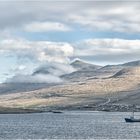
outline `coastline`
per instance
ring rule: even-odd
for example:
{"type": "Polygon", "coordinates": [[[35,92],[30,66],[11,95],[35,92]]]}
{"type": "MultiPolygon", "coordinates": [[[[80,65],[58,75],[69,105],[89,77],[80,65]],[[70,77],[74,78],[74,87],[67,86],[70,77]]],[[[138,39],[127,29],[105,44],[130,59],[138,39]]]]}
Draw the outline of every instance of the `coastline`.
{"type": "Polygon", "coordinates": [[[34,113],[41,113],[44,112],[40,110],[30,109],[16,108],[10,108],[4,107],[0,107],[0,114],[21,114],[34,113]]]}
{"type": "Polygon", "coordinates": [[[132,112],[132,111],[136,112],[140,112],[140,108],[136,107],[138,106],[130,105],[122,105],[112,104],[109,104],[105,105],[99,105],[101,106],[96,105],[92,105],[78,106],[73,106],[57,107],[51,107],[44,109],[45,108],[31,109],[16,108],[12,108],[0,107],[0,114],[21,114],[38,113],[50,112],[55,113],[63,113],[63,111],[96,111],[113,112],[132,112]]]}
{"type": "Polygon", "coordinates": [[[60,107],[56,107],[50,108],[49,112],[53,111],[52,112],[54,111],[52,110],[59,111],[63,111],[61,112],[66,111],[97,111],[112,112],[132,112],[132,111],[136,112],[140,112],[140,108],[136,107],[138,106],[132,105],[121,105],[113,104],[110,104],[106,105],[102,105],[98,106],[94,105],[92,106],[93,105],[79,106],[74,106],[60,107]]]}

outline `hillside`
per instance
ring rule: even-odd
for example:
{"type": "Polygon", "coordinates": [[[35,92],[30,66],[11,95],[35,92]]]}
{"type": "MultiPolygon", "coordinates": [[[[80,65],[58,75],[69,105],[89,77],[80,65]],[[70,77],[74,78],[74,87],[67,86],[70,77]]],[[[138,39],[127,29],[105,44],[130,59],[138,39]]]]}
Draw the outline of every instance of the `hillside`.
{"type": "Polygon", "coordinates": [[[81,60],[76,60],[69,65],[73,66],[75,69],[79,70],[84,71],[97,69],[101,67],[101,66],[88,63],[81,60]]]}
{"type": "MultiPolygon", "coordinates": [[[[71,110],[79,109],[88,110],[97,110],[120,111],[132,111],[133,108],[131,107],[134,103],[136,105],[135,110],[139,112],[140,101],[139,103],[140,95],[139,93],[140,89],[140,67],[136,66],[137,65],[132,65],[132,61],[131,65],[127,65],[123,64],[114,66],[112,67],[117,67],[114,69],[122,69],[115,73],[112,69],[113,76],[104,77],[100,77],[96,75],[98,71],[106,68],[110,68],[113,66],[107,66],[93,71],[97,78],[94,77],[93,74],[88,71],[85,72],[90,76],[84,75],[82,76],[86,78],[83,80],[80,79],[82,70],[77,70],[76,74],[72,73],[73,78],[77,79],[77,81],[71,82],[67,82],[60,85],[55,85],[47,87],[45,86],[36,90],[23,92],[3,94],[0,95],[0,107],[5,108],[16,108],[36,110],[44,111],[55,110],[64,110],[62,109],[71,110]],[[77,75],[79,71],[81,72],[77,75]]],[[[69,73],[69,78],[71,76],[69,73]]]]}
{"type": "Polygon", "coordinates": [[[80,60],[75,60],[75,61],[71,63],[71,66],[75,68],[77,70],[69,74],[62,75],[61,78],[65,80],[66,81],[76,82],[85,80],[91,77],[95,77],[94,76],[96,77],[97,74],[96,73],[99,68],[101,68],[101,66],[92,64],[85,62],[84,62],[80,60]]]}
{"type": "Polygon", "coordinates": [[[122,64],[122,66],[132,66],[133,67],[140,66],[140,60],[135,61],[129,62],[122,64]]]}
{"type": "Polygon", "coordinates": [[[61,78],[62,78],[67,81],[76,82],[76,81],[78,82],[87,80],[92,78],[94,79],[101,78],[105,78],[110,77],[114,75],[121,70],[125,68],[131,68],[136,67],[140,65],[140,61],[134,61],[122,64],[114,65],[107,65],[102,67],[102,66],[90,64],[83,62],[79,60],[75,60],[77,61],[74,61],[71,65],[76,68],[77,68],[77,71],[75,71],[69,74],[62,75],[61,78]]]}
{"type": "Polygon", "coordinates": [[[135,78],[136,77],[140,77],[140,67],[128,67],[130,68],[125,68],[119,71],[114,75],[112,77],[116,78],[119,77],[131,77],[135,78]]]}

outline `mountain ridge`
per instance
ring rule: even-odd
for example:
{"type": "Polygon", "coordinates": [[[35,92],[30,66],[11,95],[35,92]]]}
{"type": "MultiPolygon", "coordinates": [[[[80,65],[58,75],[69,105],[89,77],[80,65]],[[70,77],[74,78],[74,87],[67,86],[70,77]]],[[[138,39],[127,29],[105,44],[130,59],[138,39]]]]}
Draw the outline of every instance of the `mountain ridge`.
{"type": "MultiPolygon", "coordinates": [[[[114,75],[121,70],[128,67],[135,67],[140,66],[140,60],[136,60],[138,61],[133,61],[121,64],[113,65],[108,65],[102,66],[102,67],[97,65],[93,65],[93,68],[91,65],[93,64],[86,63],[85,68],[78,69],[78,70],[72,73],[61,76],[63,78],[67,80],[76,81],[77,81],[78,78],[79,80],[79,81],[84,79],[85,81],[86,77],[88,79],[89,77],[98,78],[110,77],[114,75]],[[89,67],[90,66],[92,67],[89,67]]],[[[76,64],[78,63],[79,66],[79,63],[82,64],[82,62],[78,60],[79,61],[77,61],[73,64],[77,63],[76,64]]]]}
{"type": "MultiPolygon", "coordinates": [[[[90,69],[83,70],[79,70],[76,72],[70,73],[73,75],[69,75],[68,79],[73,78],[68,81],[70,82],[65,82],[58,85],[50,86],[39,87],[32,91],[28,90],[22,91],[16,92],[16,87],[12,91],[12,86],[9,90],[16,93],[10,93],[6,90],[6,94],[0,94],[0,108],[10,108],[27,109],[31,109],[43,111],[58,110],[92,110],[98,111],[96,110],[103,111],[132,111],[132,109],[136,111],[140,111],[140,108],[138,110],[137,106],[140,106],[140,93],[139,95],[140,87],[140,71],[139,62],[132,62],[118,65],[116,69],[122,69],[116,73],[115,68],[111,71],[111,67],[115,67],[109,65],[106,70],[110,70],[108,73],[102,68],[94,70],[90,69]],[[131,107],[134,103],[136,107],[134,108],[131,107]],[[110,77],[107,75],[111,75],[110,77]]],[[[5,90],[3,88],[3,93],[5,90]]]]}

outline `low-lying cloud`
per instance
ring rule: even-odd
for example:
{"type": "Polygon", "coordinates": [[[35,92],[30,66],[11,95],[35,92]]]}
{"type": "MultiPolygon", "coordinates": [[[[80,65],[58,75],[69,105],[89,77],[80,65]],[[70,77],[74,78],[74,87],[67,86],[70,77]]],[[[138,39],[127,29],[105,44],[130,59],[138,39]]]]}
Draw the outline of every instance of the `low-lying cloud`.
{"type": "Polygon", "coordinates": [[[8,78],[6,81],[6,83],[58,83],[62,82],[62,79],[56,76],[48,74],[46,75],[41,74],[35,75],[22,75],[18,74],[20,75],[16,75],[11,78],[8,78]]]}
{"type": "Polygon", "coordinates": [[[71,61],[71,58],[77,58],[97,63],[111,64],[116,63],[120,61],[121,63],[124,62],[129,61],[136,60],[140,59],[140,40],[135,40],[115,39],[111,39],[107,38],[105,39],[88,39],[81,41],[73,43],[61,42],[36,41],[31,41],[19,39],[19,40],[14,39],[12,40],[1,40],[0,45],[0,54],[4,54],[2,53],[8,54],[12,56],[16,56],[17,60],[17,68],[15,68],[15,72],[13,69],[13,75],[9,80],[8,78],[7,82],[33,82],[43,83],[42,82],[48,83],[57,82],[55,83],[62,82],[61,75],[67,74],[72,72],[76,70],[70,65],[71,61]]]}
{"type": "Polygon", "coordinates": [[[31,67],[28,63],[28,66],[20,65],[15,69],[14,70],[14,76],[11,77],[6,80],[6,83],[59,83],[64,82],[60,77],[65,74],[68,74],[75,71],[75,70],[71,65],[67,64],[57,63],[55,62],[51,63],[47,63],[47,62],[45,63],[40,65],[40,63],[34,66],[36,67],[29,68],[31,67]]]}
{"type": "Polygon", "coordinates": [[[69,57],[73,56],[74,49],[73,48],[69,43],[59,42],[36,41],[20,40],[22,39],[17,40],[13,39],[14,40],[2,40],[0,43],[0,53],[3,54],[3,53],[8,55],[15,56],[16,56],[17,60],[17,66],[18,67],[13,70],[13,76],[6,81],[7,82],[23,82],[23,83],[27,82],[32,83],[30,82],[37,83],[50,83],[54,82],[55,83],[62,82],[62,81],[59,76],[69,73],[74,71],[74,69],[69,65],[70,61],[69,57]],[[34,75],[33,73],[38,70],[39,68],[41,72],[45,70],[49,72],[46,74],[42,72],[39,73],[34,75]]]}
{"type": "Polygon", "coordinates": [[[51,74],[56,76],[60,76],[66,74],[74,72],[75,70],[72,66],[68,64],[56,63],[47,63],[42,65],[36,68],[38,69],[35,69],[33,75],[42,74],[51,74]]]}
{"type": "MultiPolygon", "coordinates": [[[[0,14],[0,55],[5,54],[9,57],[13,57],[12,61],[17,60],[17,66],[9,70],[10,75],[12,75],[11,79],[6,80],[8,81],[31,82],[54,82],[56,81],[61,82],[60,76],[75,71],[70,65],[71,59],[77,58],[97,63],[109,64],[140,59],[140,40],[127,40],[123,38],[139,38],[140,28],[139,29],[140,21],[140,3],[136,1],[132,2],[128,1],[85,1],[87,0],[79,1],[28,1],[20,1],[4,1],[0,3],[0,8],[2,12],[0,14]],[[47,38],[50,40],[59,40],[59,42],[45,41],[39,41],[47,38]],[[108,38],[108,34],[110,34],[114,37],[121,37],[123,39],[108,38]],[[100,34],[106,38],[102,39],[95,39],[100,34]],[[38,74],[34,74],[37,70],[41,70],[38,74]],[[60,40],[67,40],[70,42],[64,42],[60,40]],[[75,38],[76,42],[73,42],[73,38],[75,38]],[[89,39],[93,36],[95,36],[95,38],[89,39]]],[[[10,65],[13,62],[9,62],[10,65]]]]}

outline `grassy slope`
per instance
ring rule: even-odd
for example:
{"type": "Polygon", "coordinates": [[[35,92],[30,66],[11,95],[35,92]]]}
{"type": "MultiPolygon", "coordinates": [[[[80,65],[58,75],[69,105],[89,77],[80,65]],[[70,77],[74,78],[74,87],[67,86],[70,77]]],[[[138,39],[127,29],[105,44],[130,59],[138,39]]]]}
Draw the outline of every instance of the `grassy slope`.
{"type": "MultiPolygon", "coordinates": [[[[140,83],[140,78],[132,76],[134,77],[129,76],[131,77],[112,78],[104,79],[94,79],[87,81],[84,83],[72,83],[68,85],[61,85],[42,89],[34,91],[21,93],[15,93],[7,95],[1,95],[0,98],[0,107],[12,108],[31,109],[40,109],[45,108],[49,110],[50,108],[54,107],[62,107],[73,106],[80,105],[78,106],[85,105],[91,103],[95,104],[101,102],[105,102],[106,99],[109,98],[112,100],[117,99],[124,99],[125,102],[121,101],[120,103],[131,103],[131,100],[126,102],[125,99],[130,95],[136,94],[137,93],[132,91],[136,89],[137,89],[140,83]]],[[[137,100],[136,105],[138,102],[137,100]]]]}

